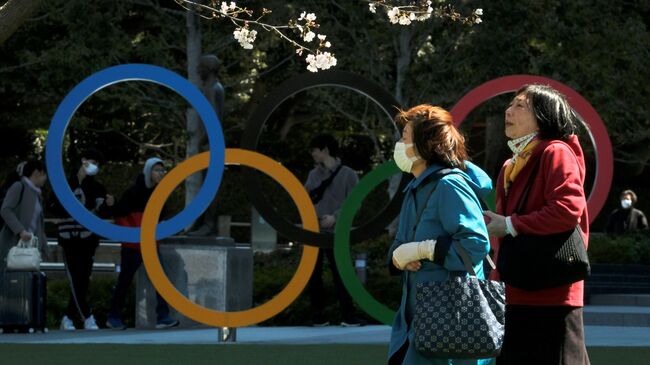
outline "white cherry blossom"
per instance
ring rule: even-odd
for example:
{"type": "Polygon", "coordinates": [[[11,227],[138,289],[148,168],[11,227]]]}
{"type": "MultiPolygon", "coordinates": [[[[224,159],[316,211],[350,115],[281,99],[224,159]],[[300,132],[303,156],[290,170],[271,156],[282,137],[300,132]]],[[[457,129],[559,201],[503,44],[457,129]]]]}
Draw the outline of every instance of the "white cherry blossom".
{"type": "Polygon", "coordinates": [[[233,33],[234,37],[240,44],[244,49],[253,49],[253,44],[252,44],[255,40],[257,33],[258,32],[254,30],[250,30],[246,28],[237,28],[233,33]]]}
{"type": "Polygon", "coordinates": [[[314,32],[310,31],[304,35],[303,40],[307,42],[310,42],[315,38],[316,34],[314,32]]]}
{"type": "Polygon", "coordinates": [[[316,72],[320,69],[325,70],[337,65],[337,60],[331,53],[327,52],[322,52],[324,53],[319,53],[315,55],[311,54],[307,56],[306,61],[308,64],[307,69],[312,72],[316,72]]]}
{"type": "Polygon", "coordinates": [[[379,8],[384,9],[390,23],[393,24],[408,25],[418,21],[425,21],[434,17],[460,22],[467,25],[478,24],[482,22],[480,16],[483,15],[483,9],[479,8],[473,10],[469,16],[464,16],[456,11],[453,5],[447,4],[446,0],[436,0],[437,6],[433,6],[434,1],[412,0],[405,5],[406,2],[402,0],[365,0],[368,4],[370,12],[376,13],[379,8]]]}

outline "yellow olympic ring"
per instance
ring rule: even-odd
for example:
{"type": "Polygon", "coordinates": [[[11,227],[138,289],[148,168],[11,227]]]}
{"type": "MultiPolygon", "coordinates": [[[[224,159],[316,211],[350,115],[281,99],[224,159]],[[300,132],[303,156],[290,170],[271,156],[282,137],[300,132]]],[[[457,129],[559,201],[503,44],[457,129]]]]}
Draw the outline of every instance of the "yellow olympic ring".
{"type": "MultiPolygon", "coordinates": [[[[143,213],[141,232],[141,249],[144,266],[153,285],[158,292],[171,306],[184,315],[198,322],[217,327],[241,327],[256,324],[275,316],[291,304],[299,295],[305,287],[315,267],[319,249],[316,247],[304,245],[301,260],[294,276],[283,290],[271,300],[257,307],[247,310],[235,312],[226,312],[209,309],[192,302],[177,290],[165,275],[157,252],[155,239],[156,229],[162,207],[171,193],[186,177],[208,167],[209,157],[208,152],[203,152],[181,163],[169,172],[154,190],[143,213]]],[[[316,212],[309,196],[300,182],[291,172],[274,160],[257,152],[239,149],[226,149],[225,164],[240,164],[251,167],[263,172],[283,186],[297,205],[304,228],[316,232],[320,232],[316,212]]]]}

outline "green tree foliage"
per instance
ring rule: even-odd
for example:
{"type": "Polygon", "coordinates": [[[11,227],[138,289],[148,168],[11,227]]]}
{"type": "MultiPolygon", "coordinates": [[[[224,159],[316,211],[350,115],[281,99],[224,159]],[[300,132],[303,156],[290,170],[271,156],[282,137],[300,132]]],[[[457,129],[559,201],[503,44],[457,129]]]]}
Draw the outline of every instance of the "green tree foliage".
{"type": "MultiPolygon", "coordinates": [[[[612,137],[619,176],[639,175],[650,158],[647,109],[649,70],[646,63],[650,41],[647,26],[650,4],[647,0],[629,2],[589,1],[484,1],[454,2],[460,13],[483,7],[483,23],[471,27],[438,19],[409,26],[391,25],[383,15],[370,13],[365,5],[353,0],[292,2],[259,0],[242,3],[249,8],[272,8],[268,21],[277,23],[305,10],[316,13],[339,61],[338,69],[357,72],[400,96],[406,106],[427,102],[449,107],[472,88],[488,80],[510,74],[534,74],[552,77],[578,90],[600,112],[612,137]]],[[[78,0],[44,2],[37,13],[0,46],[0,118],[3,159],[43,152],[37,149],[57,105],[71,88],[89,75],[108,66],[131,62],[153,63],[186,74],[185,14],[173,0],[84,1],[78,0]]],[[[141,82],[131,82],[109,86],[89,98],[72,118],[66,157],[75,161],[77,150],[91,144],[101,147],[111,160],[137,164],[150,154],[160,154],[176,162],[184,159],[186,101],[162,86],[141,82]]],[[[316,132],[332,132],[344,142],[360,136],[370,136],[369,152],[348,153],[348,158],[366,161],[357,167],[361,173],[389,157],[395,131],[387,117],[382,116],[362,97],[351,97],[352,92],[331,92],[322,87],[290,98],[277,109],[260,139],[260,151],[286,164],[302,180],[311,166],[305,144],[316,132]]],[[[228,22],[201,19],[204,53],[216,54],[224,62],[218,75],[226,90],[226,117],[223,124],[228,147],[237,147],[247,118],[258,102],[283,81],[304,71],[304,61],[295,55],[292,46],[268,33],[260,33],[253,50],[243,50],[232,37],[233,27],[228,22]]],[[[470,145],[480,165],[484,151],[483,130],[487,121],[501,123],[507,96],[486,103],[468,118],[463,127],[470,133],[470,145]]]]}
{"type": "MultiPolygon", "coordinates": [[[[449,108],[471,89],[488,80],[512,74],[531,74],[551,77],[576,89],[597,109],[608,128],[617,161],[616,178],[607,211],[617,204],[619,191],[628,186],[638,191],[640,208],[648,212],[650,174],[643,170],[650,159],[648,105],[650,70],[648,66],[650,4],[648,0],[619,1],[497,0],[453,1],[460,13],[483,7],[483,23],[471,27],[438,19],[409,26],[391,25],[383,15],[369,13],[366,4],[356,0],[312,1],[249,0],[240,3],[252,9],[270,8],[269,23],[277,24],[305,10],[316,13],[337,57],[339,69],[354,72],[376,82],[400,98],[405,107],[427,102],[449,108]]],[[[38,11],[0,46],[0,157],[4,162],[0,177],[15,167],[17,159],[41,154],[46,131],[58,104],[70,90],[84,78],[108,66],[137,62],[155,64],[186,75],[185,12],[172,0],[50,0],[42,3],[38,11]]],[[[146,156],[157,153],[176,163],[185,158],[185,113],[189,105],[178,95],[162,86],[141,82],[128,82],[109,86],[87,99],[72,119],[64,153],[70,167],[75,164],[80,149],[92,145],[101,148],[111,162],[100,177],[117,196],[134,178],[146,156]]],[[[260,138],[259,151],[279,161],[303,181],[312,165],[307,143],[316,133],[329,132],[345,143],[343,158],[362,175],[391,156],[396,130],[389,119],[365,98],[350,91],[322,87],[303,92],[288,99],[274,111],[260,138]]],[[[238,147],[247,118],[263,98],[286,80],[305,71],[305,64],[290,45],[269,33],[259,33],[253,50],[243,50],[232,37],[233,26],[227,22],[201,19],[203,53],[217,55],[223,62],[218,76],[227,93],[223,126],[227,147],[238,147]]],[[[505,95],[481,105],[463,124],[476,162],[489,167],[493,178],[507,155],[502,141],[497,141],[494,153],[485,137],[489,127],[503,123],[503,112],[510,96],[505,95]]],[[[256,256],[255,303],[263,303],[282,287],[298,260],[299,249],[290,253],[276,252],[277,260],[256,256]]],[[[389,236],[353,246],[353,251],[369,253],[368,289],[392,307],[398,299],[399,285],[386,274],[384,256],[389,236]]],[[[248,221],[251,206],[241,185],[241,167],[228,167],[218,196],[218,214],[231,214],[234,221],[248,221]]],[[[260,177],[260,188],[268,191],[267,197],[286,219],[298,223],[297,210],[279,185],[260,177]]],[[[385,184],[372,193],[357,216],[356,225],[376,213],[388,199],[385,184]]],[[[307,319],[310,310],[304,297],[267,325],[307,319]]],[[[643,252],[639,244],[620,241],[621,261],[643,252]]],[[[589,170],[593,174],[593,154],[585,137],[589,170]]],[[[238,241],[247,241],[248,234],[232,230],[238,241]]],[[[184,199],[176,197],[176,210],[184,199]]]]}

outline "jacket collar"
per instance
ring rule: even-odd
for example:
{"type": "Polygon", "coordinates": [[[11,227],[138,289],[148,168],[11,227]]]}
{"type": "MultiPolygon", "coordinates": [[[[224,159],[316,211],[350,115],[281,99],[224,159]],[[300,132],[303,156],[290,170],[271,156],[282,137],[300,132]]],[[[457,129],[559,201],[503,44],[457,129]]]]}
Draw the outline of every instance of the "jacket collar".
{"type": "Polygon", "coordinates": [[[442,165],[437,164],[433,164],[423,171],[421,175],[414,179],[410,181],[404,189],[403,192],[414,189],[418,188],[429,176],[438,171],[444,168],[442,165]]]}

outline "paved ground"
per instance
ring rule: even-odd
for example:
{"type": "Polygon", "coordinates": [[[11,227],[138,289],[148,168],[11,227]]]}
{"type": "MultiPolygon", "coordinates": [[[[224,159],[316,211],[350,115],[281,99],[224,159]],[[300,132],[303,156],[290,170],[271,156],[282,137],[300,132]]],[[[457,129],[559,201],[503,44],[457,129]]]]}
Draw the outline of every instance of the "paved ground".
{"type": "MultiPolygon", "coordinates": [[[[45,344],[209,344],[216,343],[218,338],[217,329],[196,329],[144,330],[129,329],[124,331],[102,330],[94,332],[79,330],[73,332],[51,331],[45,334],[0,334],[0,343],[45,344]]],[[[387,344],[391,329],[387,326],[374,325],[354,328],[347,328],[336,326],[322,328],[302,327],[250,327],[237,329],[237,343],[248,344],[387,344]]],[[[586,341],[588,347],[650,347],[650,327],[586,326],[586,341]]]]}

